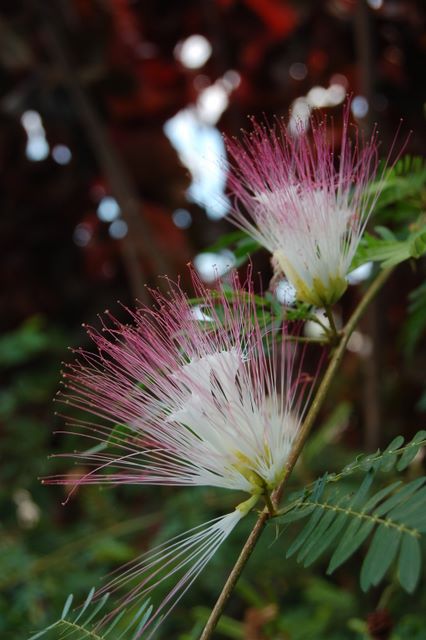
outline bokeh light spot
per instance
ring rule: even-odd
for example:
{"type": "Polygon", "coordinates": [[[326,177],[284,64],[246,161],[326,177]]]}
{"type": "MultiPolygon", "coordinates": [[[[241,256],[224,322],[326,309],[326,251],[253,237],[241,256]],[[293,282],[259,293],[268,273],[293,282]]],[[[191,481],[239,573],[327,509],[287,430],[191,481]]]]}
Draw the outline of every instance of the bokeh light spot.
{"type": "Polygon", "coordinates": [[[289,69],[289,74],[292,79],[300,81],[306,78],[307,74],[307,66],[303,63],[300,62],[296,62],[292,64],[291,65],[289,69]]]}
{"type": "Polygon", "coordinates": [[[212,48],[210,43],[203,35],[194,34],[178,44],[175,49],[175,56],[181,63],[184,66],[191,69],[196,69],[202,67],[210,57],[212,52],[212,48]]]}
{"type": "Polygon", "coordinates": [[[101,199],[97,209],[97,214],[100,220],[104,222],[111,222],[117,219],[120,214],[120,208],[117,202],[112,196],[106,196],[101,199]]]}
{"type": "Polygon", "coordinates": [[[73,236],[73,241],[77,246],[84,247],[88,245],[92,237],[92,232],[90,228],[82,223],[77,225],[74,231],[73,236]]]}
{"type": "Polygon", "coordinates": [[[202,280],[209,283],[213,282],[227,273],[235,264],[235,257],[233,253],[229,251],[224,251],[220,253],[205,252],[198,254],[194,259],[194,265],[202,280]]]}
{"type": "Polygon", "coordinates": [[[60,144],[53,146],[52,152],[52,156],[55,162],[61,165],[65,165],[69,163],[72,159],[72,155],[71,151],[67,146],[60,144]]]}
{"type": "Polygon", "coordinates": [[[359,95],[355,96],[351,104],[351,110],[355,118],[360,119],[364,118],[367,114],[369,110],[368,100],[363,96],[359,95]]]}
{"type": "Polygon", "coordinates": [[[186,229],[190,227],[192,223],[192,217],[190,212],[185,209],[179,208],[174,211],[172,215],[172,219],[175,226],[181,229],[186,229]]]}
{"type": "Polygon", "coordinates": [[[127,235],[128,231],[128,227],[127,223],[123,220],[116,220],[110,224],[109,229],[109,234],[112,238],[117,239],[123,239],[127,235]]]}

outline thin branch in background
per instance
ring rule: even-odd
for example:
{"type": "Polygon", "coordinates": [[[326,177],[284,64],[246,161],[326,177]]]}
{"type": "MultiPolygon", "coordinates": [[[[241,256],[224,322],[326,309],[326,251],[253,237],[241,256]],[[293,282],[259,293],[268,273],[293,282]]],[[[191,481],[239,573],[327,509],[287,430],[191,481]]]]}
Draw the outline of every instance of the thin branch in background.
{"type": "MultiPolygon", "coordinates": [[[[364,331],[371,339],[371,352],[367,358],[362,359],[363,391],[362,399],[364,434],[364,445],[368,451],[375,451],[380,443],[382,415],[380,398],[379,367],[382,352],[381,335],[379,328],[379,300],[375,299],[369,307],[364,317],[364,331]]],[[[357,82],[360,94],[367,100],[368,110],[361,122],[367,133],[372,130],[373,122],[373,103],[375,80],[375,57],[374,53],[371,15],[371,11],[367,4],[366,0],[358,0],[355,13],[354,28],[354,37],[358,67],[358,75],[357,82]]]]}
{"type": "MultiPolygon", "coordinates": [[[[142,301],[147,302],[147,296],[145,288],[146,278],[140,261],[143,255],[151,262],[153,273],[172,275],[173,270],[167,259],[158,248],[149,224],[142,214],[141,205],[136,186],[132,183],[121,158],[111,141],[105,128],[85,91],[81,86],[78,76],[65,42],[64,28],[51,6],[40,0],[33,0],[37,11],[42,17],[47,38],[46,39],[52,58],[61,70],[61,76],[75,104],[77,112],[85,129],[94,154],[111,188],[112,192],[120,207],[123,218],[128,226],[128,233],[120,242],[121,252],[124,265],[127,272],[131,289],[134,296],[142,301]]],[[[166,287],[164,278],[159,280],[159,287],[166,287]]]]}

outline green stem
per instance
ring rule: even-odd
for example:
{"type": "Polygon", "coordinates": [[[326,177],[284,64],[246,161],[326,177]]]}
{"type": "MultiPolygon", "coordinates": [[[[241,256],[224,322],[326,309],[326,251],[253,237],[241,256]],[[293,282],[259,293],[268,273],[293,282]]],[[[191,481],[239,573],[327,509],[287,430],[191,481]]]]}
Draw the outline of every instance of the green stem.
{"type": "Polygon", "coordinates": [[[331,307],[327,306],[324,310],[327,318],[329,322],[330,327],[331,328],[327,330],[328,335],[329,334],[331,333],[332,337],[335,338],[339,336],[339,333],[336,326],[333,314],[331,307]]]}
{"type": "MultiPolygon", "coordinates": [[[[339,342],[332,355],[331,359],[291,451],[287,462],[285,477],[281,484],[272,495],[272,506],[276,509],[286,484],[322,405],[333,378],[340,364],[350,337],[358,322],[365,310],[392,272],[392,267],[381,271],[372,283],[340,334],[336,334],[339,338],[339,342]]],[[[259,516],[235,564],[231,571],[201,635],[199,640],[209,640],[212,636],[213,632],[229,598],[233,591],[241,573],[252,553],[270,515],[269,511],[265,508],[259,516]]]]}
{"type": "Polygon", "coordinates": [[[273,503],[272,502],[270,494],[267,491],[263,496],[269,515],[272,517],[276,515],[276,509],[273,503]]]}
{"type": "Polygon", "coordinates": [[[320,344],[327,344],[329,343],[329,339],[325,334],[324,337],[318,338],[309,337],[292,335],[293,336],[286,336],[285,339],[288,342],[307,343],[320,344]]]}
{"type": "Polygon", "coordinates": [[[315,314],[312,314],[308,316],[307,319],[317,324],[323,329],[325,335],[326,334],[329,332],[329,327],[320,320],[315,314]]]}

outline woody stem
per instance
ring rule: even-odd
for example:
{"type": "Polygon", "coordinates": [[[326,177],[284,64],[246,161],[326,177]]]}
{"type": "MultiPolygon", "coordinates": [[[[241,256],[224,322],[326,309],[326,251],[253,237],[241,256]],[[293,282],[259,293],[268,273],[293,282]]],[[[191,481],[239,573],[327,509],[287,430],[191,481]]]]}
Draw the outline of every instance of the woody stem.
{"type": "MultiPolygon", "coordinates": [[[[295,441],[287,462],[285,477],[281,484],[274,492],[271,497],[271,504],[275,512],[289,477],[300,454],[325,398],[332,381],[344,355],[347,344],[352,333],[365,310],[375,296],[391,274],[392,267],[381,271],[371,284],[340,334],[338,334],[333,321],[335,334],[339,341],[336,347],[301,428],[295,441]]],[[[271,514],[266,507],[259,516],[235,564],[231,571],[201,635],[199,640],[210,640],[217,624],[241,574],[255,547],[271,514]]]]}

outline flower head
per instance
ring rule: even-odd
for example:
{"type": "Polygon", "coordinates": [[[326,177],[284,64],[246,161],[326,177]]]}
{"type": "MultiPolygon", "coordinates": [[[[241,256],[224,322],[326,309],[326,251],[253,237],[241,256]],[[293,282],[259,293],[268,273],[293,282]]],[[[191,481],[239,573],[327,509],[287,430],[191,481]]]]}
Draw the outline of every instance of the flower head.
{"type": "Polygon", "coordinates": [[[296,365],[295,345],[287,342],[285,328],[273,329],[266,310],[259,312],[251,284],[243,291],[237,275],[233,274],[233,291],[210,291],[192,274],[199,305],[192,306],[178,284],[171,284],[168,297],[155,291],[156,308],[143,307],[131,314],[132,323],[122,324],[108,313],[101,331],[87,328],[96,348],[95,353],[78,349],[77,363],[69,365],[64,373],[66,391],[60,393],[60,400],[90,414],[91,420],[73,419],[68,432],[82,434],[92,445],[84,451],[68,454],[89,467],[87,473],[52,477],[47,482],[73,485],[71,492],[81,484],[110,483],[165,485],[207,485],[245,491],[252,495],[231,513],[204,524],[163,544],[117,572],[117,576],[97,594],[126,588],[128,592],[105,622],[125,607],[150,594],[163,581],[173,576],[176,583],[137,634],[139,638],[151,624],[152,633],[190,586],[222,543],[263,494],[269,501],[269,492],[278,486],[284,477],[287,459],[304,413],[303,391],[309,381],[296,365]]]}
{"type": "Polygon", "coordinates": [[[376,131],[367,142],[362,140],[357,130],[353,144],[348,138],[349,104],[344,114],[339,156],[335,156],[333,134],[325,118],[318,122],[311,121],[311,132],[300,126],[293,132],[279,119],[270,130],[253,120],[253,132],[244,135],[243,142],[227,139],[227,147],[232,162],[229,180],[230,189],[238,202],[229,217],[232,222],[247,232],[273,254],[274,261],[295,288],[299,300],[321,307],[331,305],[339,299],[347,287],[346,277],[360,239],[378,196],[377,190],[373,195],[368,189],[369,183],[376,173],[378,161],[376,131]],[[238,201],[244,206],[246,213],[240,211],[238,201]]]}
{"type": "Polygon", "coordinates": [[[79,359],[64,372],[66,389],[59,399],[95,416],[91,421],[74,420],[70,430],[81,434],[91,441],[92,446],[85,451],[69,454],[92,468],[86,474],[73,477],[69,475],[50,478],[50,482],[74,484],[117,483],[163,485],[207,485],[239,490],[258,495],[274,489],[282,480],[287,459],[303,415],[301,387],[305,386],[306,380],[295,367],[295,346],[286,342],[285,327],[274,336],[258,316],[251,286],[244,292],[235,274],[233,294],[209,291],[193,276],[196,293],[201,303],[198,309],[191,305],[178,285],[172,285],[169,296],[154,293],[157,304],[155,310],[143,307],[132,314],[132,324],[121,324],[109,314],[101,332],[89,327],[88,333],[96,345],[97,353],[79,351],[79,359]]]}

